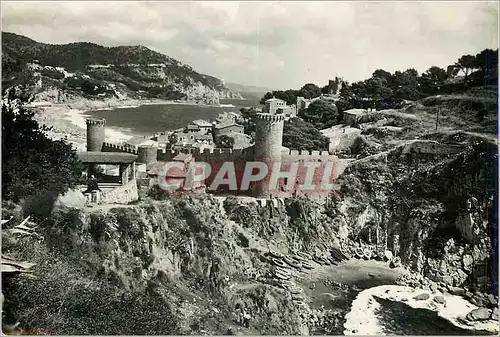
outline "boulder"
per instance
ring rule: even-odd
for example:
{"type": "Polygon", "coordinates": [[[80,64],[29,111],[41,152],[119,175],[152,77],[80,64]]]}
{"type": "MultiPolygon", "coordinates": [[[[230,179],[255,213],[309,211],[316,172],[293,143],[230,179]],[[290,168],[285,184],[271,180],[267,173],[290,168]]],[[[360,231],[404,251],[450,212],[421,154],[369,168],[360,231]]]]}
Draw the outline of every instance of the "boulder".
{"type": "Polygon", "coordinates": [[[464,271],[465,270],[469,272],[472,271],[473,259],[474,258],[470,255],[466,254],[467,255],[464,255],[462,259],[464,271]]]}
{"type": "Polygon", "coordinates": [[[437,303],[442,304],[446,304],[446,301],[444,297],[442,296],[436,296],[432,299],[437,303]]]}
{"type": "Polygon", "coordinates": [[[430,298],[430,295],[427,293],[424,293],[417,295],[412,299],[419,300],[426,300],[430,298]]]}
{"type": "Polygon", "coordinates": [[[442,278],[442,283],[444,283],[443,287],[444,286],[445,288],[446,286],[451,285],[453,284],[453,280],[452,276],[448,275],[443,275],[442,278]]]}
{"type": "Polygon", "coordinates": [[[489,294],[487,298],[488,298],[489,305],[494,306],[496,307],[497,305],[497,301],[494,296],[493,294],[489,294]]]}
{"type": "Polygon", "coordinates": [[[494,321],[498,321],[498,311],[499,311],[498,307],[495,307],[493,310],[493,311],[491,315],[491,319],[496,320],[494,321]]]}
{"type": "Polygon", "coordinates": [[[473,310],[467,314],[467,319],[471,321],[478,321],[487,320],[489,319],[492,311],[486,308],[479,308],[473,310]]]}
{"type": "Polygon", "coordinates": [[[480,296],[474,295],[470,301],[473,304],[479,307],[481,307],[485,306],[485,302],[480,296]]]}
{"type": "Polygon", "coordinates": [[[438,287],[436,283],[431,283],[430,286],[430,290],[434,293],[438,291],[438,287]]]}
{"type": "Polygon", "coordinates": [[[392,261],[391,259],[390,266],[389,264],[390,268],[396,268],[401,266],[401,259],[399,257],[395,257],[392,261]]]}
{"type": "Polygon", "coordinates": [[[460,296],[465,296],[466,294],[466,290],[458,287],[450,287],[448,288],[449,292],[453,295],[460,296]]]}

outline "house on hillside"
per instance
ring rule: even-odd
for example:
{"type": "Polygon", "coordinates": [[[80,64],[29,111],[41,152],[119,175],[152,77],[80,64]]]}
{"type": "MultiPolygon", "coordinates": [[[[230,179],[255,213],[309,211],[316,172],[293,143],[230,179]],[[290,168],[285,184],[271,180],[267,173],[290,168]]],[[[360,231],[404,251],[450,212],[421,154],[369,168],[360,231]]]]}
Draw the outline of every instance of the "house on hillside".
{"type": "Polygon", "coordinates": [[[185,127],[184,132],[185,133],[199,133],[201,130],[199,126],[194,124],[189,124],[185,127]]]}
{"type": "Polygon", "coordinates": [[[214,139],[222,135],[226,135],[232,133],[239,133],[243,134],[244,132],[244,128],[243,126],[233,122],[234,123],[222,124],[217,124],[213,126],[212,132],[214,139]]]}
{"type": "Polygon", "coordinates": [[[243,117],[238,113],[232,112],[221,112],[215,119],[215,123],[217,124],[221,124],[238,123],[243,121],[243,117]]]}
{"type": "Polygon", "coordinates": [[[274,97],[265,101],[264,107],[262,108],[262,112],[264,113],[275,114],[283,114],[288,117],[292,117],[296,116],[297,110],[295,106],[294,105],[290,106],[283,100],[274,97]]]}
{"type": "Polygon", "coordinates": [[[192,121],[192,124],[198,126],[200,132],[207,134],[208,133],[211,131],[212,127],[213,124],[205,120],[200,119],[192,121]]]}

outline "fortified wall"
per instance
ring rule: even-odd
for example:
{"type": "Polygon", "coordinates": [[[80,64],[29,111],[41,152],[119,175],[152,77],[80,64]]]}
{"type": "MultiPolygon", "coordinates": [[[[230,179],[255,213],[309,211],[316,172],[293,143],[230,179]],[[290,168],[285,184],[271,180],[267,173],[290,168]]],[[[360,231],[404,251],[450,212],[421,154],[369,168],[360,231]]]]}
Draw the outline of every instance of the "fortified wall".
{"type": "MultiPolygon", "coordinates": [[[[273,162],[268,162],[268,167],[271,168],[274,162],[280,162],[280,172],[289,172],[294,164],[298,167],[294,184],[289,187],[287,178],[278,178],[276,189],[270,189],[266,190],[267,196],[285,197],[293,195],[296,196],[324,196],[327,192],[321,189],[321,184],[326,183],[332,184],[336,175],[336,169],[337,157],[332,155],[327,151],[286,150],[281,152],[279,157],[273,162]],[[305,190],[297,187],[306,182],[308,165],[316,161],[318,166],[315,170],[312,178],[314,189],[305,190]],[[324,175],[326,170],[329,173],[325,179],[324,175]]],[[[204,182],[207,187],[211,185],[217,173],[223,164],[229,162],[234,163],[236,179],[240,187],[244,173],[246,163],[250,161],[255,161],[255,150],[253,146],[245,149],[206,149],[202,151],[196,149],[174,150],[157,149],[154,147],[148,147],[149,151],[155,150],[157,158],[153,158],[151,151],[148,157],[143,155],[144,151],[141,147],[137,148],[117,145],[109,143],[104,143],[103,151],[110,152],[124,152],[139,155],[138,162],[146,164],[150,164],[156,162],[166,162],[173,161],[174,158],[181,153],[188,153],[192,155],[195,162],[202,162],[210,164],[212,171],[210,175],[204,182]]],[[[231,192],[235,194],[248,195],[257,193],[250,191],[231,192]]],[[[227,186],[222,186],[216,193],[228,193],[227,186]]],[[[255,191],[255,185],[251,185],[253,191],[255,191]]],[[[269,178],[265,183],[269,184],[269,178]]]]}
{"type": "MultiPolygon", "coordinates": [[[[174,161],[175,157],[181,153],[191,153],[194,162],[202,162],[210,164],[211,173],[205,181],[205,185],[209,188],[222,165],[233,165],[239,189],[244,175],[247,162],[263,162],[267,164],[268,174],[263,180],[250,184],[250,190],[238,191],[233,191],[229,193],[237,194],[252,195],[259,198],[265,198],[279,196],[303,195],[312,196],[316,194],[323,196],[329,194],[330,190],[324,186],[335,182],[337,157],[329,154],[328,151],[309,151],[283,150],[282,141],[284,118],[283,114],[258,113],[256,117],[256,140],[254,146],[243,149],[206,149],[202,150],[196,149],[166,150],[148,146],[123,146],[105,142],[102,146],[102,152],[121,152],[132,153],[138,156],[137,162],[149,165],[153,163],[174,161]],[[280,164],[280,177],[275,185],[270,179],[275,162],[280,164]],[[305,189],[301,186],[312,179],[311,188],[305,189]],[[285,175],[293,169],[293,174],[285,175]]],[[[229,185],[221,185],[214,193],[228,193],[229,185]]],[[[257,174],[259,169],[255,169],[252,173],[257,174]]]]}

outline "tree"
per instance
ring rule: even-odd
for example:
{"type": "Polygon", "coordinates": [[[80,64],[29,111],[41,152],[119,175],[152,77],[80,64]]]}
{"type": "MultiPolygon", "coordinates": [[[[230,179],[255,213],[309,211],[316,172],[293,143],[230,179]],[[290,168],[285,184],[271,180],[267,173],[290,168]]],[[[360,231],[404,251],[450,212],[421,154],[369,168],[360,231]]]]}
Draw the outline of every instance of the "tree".
{"type": "Polygon", "coordinates": [[[2,197],[7,200],[18,202],[29,198],[44,201],[51,210],[52,203],[58,195],[66,191],[77,183],[81,175],[81,166],[75,151],[71,145],[62,140],[55,141],[47,137],[45,132],[48,128],[42,127],[33,119],[34,113],[23,107],[21,103],[26,102],[26,97],[18,98],[20,93],[13,89],[7,89],[2,104],[2,197]]]}
{"type": "Polygon", "coordinates": [[[449,78],[453,78],[457,76],[460,71],[461,70],[454,65],[449,65],[446,70],[447,74],[447,75],[449,78]]]}
{"type": "Polygon", "coordinates": [[[265,104],[265,101],[273,97],[284,100],[288,105],[291,105],[296,103],[297,96],[299,96],[299,92],[297,90],[289,89],[285,91],[278,90],[278,91],[267,92],[262,98],[261,97],[260,104],[265,104]]]}
{"type": "Polygon", "coordinates": [[[374,71],[372,75],[372,78],[379,78],[385,80],[386,85],[388,85],[392,84],[393,79],[393,75],[389,72],[386,71],[382,69],[378,69],[374,71]]]}
{"type": "Polygon", "coordinates": [[[470,74],[471,79],[475,85],[492,85],[497,83],[498,77],[498,50],[486,49],[478,53],[475,57],[475,68],[479,69],[478,71],[470,74]]]}
{"type": "Polygon", "coordinates": [[[387,100],[391,97],[393,93],[392,89],[388,85],[387,79],[380,77],[373,77],[367,80],[366,80],[364,84],[366,88],[366,96],[371,99],[375,101],[387,100]]]}
{"type": "Polygon", "coordinates": [[[260,103],[260,104],[264,104],[266,100],[271,99],[269,98],[273,98],[275,92],[274,91],[272,92],[268,92],[261,98],[260,103]]]}
{"type": "Polygon", "coordinates": [[[312,102],[307,109],[301,110],[298,115],[307,122],[315,126],[316,128],[321,129],[327,128],[338,123],[338,118],[339,116],[337,107],[332,103],[325,100],[318,99],[312,102]]]}
{"type": "Polygon", "coordinates": [[[473,68],[477,68],[484,72],[482,73],[487,73],[488,69],[498,69],[498,50],[486,49],[478,53],[475,57],[475,67],[473,68]]]}
{"type": "Polygon", "coordinates": [[[225,135],[219,135],[215,140],[215,145],[219,148],[233,148],[235,140],[233,139],[235,138],[225,135]]]}
{"type": "Polygon", "coordinates": [[[405,72],[397,71],[395,72],[393,78],[393,90],[395,95],[395,99],[399,101],[402,100],[416,100],[420,98],[420,95],[418,85],[418,79],[419,79],[417,70],[412,68],[404,71],[405,72]]]}
{"type": "Polygon", "coordinates": [[[283,140],[283,146],[287,147],[294,150],[298,150],[319,151],[328,150],[329,144],[329,139],[323,135],[320,131],[311,124],[299,118],[293,118],[284,123],[283,140]]]}
{"type": "Polygon", "coordinates": [[[321,95],[321,89],[316,85],[312,83],[308,83],[303,86],[299,91],[299,96],[301,96],[307,99],[310,99],[318,97],[321,95]]]}
{"type": "Polygon", "coordinates": [[[244,133],[253,137],[253,136],[255,132],[255,118],[257,111],[253,108],[241,108],[240,111],[242,118],[243,116],[243,121],[242,125],[244,126],[244,133]]]}
{"type": "Polygon", "coordinates": [[[468,76],[472,70],[476,68],[476,57],[475,57],[471,55],[462,55],[455,64],[455,66],[463,72],[464,76],[464,82],[466,83],[468,79],[468,76]]]}
{"type": "Polygon", "coordinates": [[[447,72],[442,68],[435,66],[433,66],[423,73],[420,79],[421,90],[428,94],[433,94],[437,93],[442,86],[443,86],[445,81],[448,77],[447,72]]]}

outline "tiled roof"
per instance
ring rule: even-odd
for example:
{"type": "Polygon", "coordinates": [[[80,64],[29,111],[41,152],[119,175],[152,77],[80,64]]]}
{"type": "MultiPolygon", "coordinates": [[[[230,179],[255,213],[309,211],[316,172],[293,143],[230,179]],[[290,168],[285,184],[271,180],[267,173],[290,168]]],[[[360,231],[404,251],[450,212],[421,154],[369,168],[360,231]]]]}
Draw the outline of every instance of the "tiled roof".
{"type": "Polygon", "coordinates": [[[211,127],[212,125],[213,124],[205,120],[197,119],[199,120],[194,120],[192,123],[201,127],[211,127]]]}
{"type": "Polygon", "coordinates": [[[187,124],[187,129],[190,130],[198,130],[200,128],[199,125],[189,124],[188,126],[187,124]]]}

